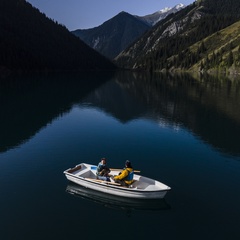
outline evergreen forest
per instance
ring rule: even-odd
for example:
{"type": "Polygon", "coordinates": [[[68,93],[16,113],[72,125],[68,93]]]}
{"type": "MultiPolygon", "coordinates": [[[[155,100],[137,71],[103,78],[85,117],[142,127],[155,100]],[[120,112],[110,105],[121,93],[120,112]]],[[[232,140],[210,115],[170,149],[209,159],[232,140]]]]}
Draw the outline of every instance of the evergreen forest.
{"type": "Polygon", "coordinates": [[[99,54],[84,43],[78,38],[68,31],[66,27],[50,19],[29,3],[24,0],[0,0],[0,70],[15,70],[28,71],[45,70],[49,71],[64,70],[92,70],[113,69],[115,68],[114,64],[104,57],[99,54]]]}
{"type": "Polygon", "coordinates": [[[224,71],[229,68],[234,67],[236,68],[240,67],[239,58],[240,36],[239,26],[240,14],[240,1],[228,0],[222,0],[218,1],[212,0],[198,0],[184,9],[175,14],[170,15],[159,23],[139,40],[132,45],[116,58],[116,62],[121,66],[127,68],[143,69],[150,71],[163,71],[192,70],[203,71],[211,69],[220,69],[224,71]],[[166,34],[167,30],[171,27],[176,27],[177,31],[175,35],[166,34]]]}

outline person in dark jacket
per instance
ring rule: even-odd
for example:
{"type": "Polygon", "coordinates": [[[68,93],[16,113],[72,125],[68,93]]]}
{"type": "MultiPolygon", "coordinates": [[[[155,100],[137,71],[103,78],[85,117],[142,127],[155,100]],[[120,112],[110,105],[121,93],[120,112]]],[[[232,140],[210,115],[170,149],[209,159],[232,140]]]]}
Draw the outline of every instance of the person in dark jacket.
{"type": "Polygon", "coordinates": [[[107,163],[106,158],[101,158],[101,160],[98,165],[97,168],[96,174],[97,178],[98,179],[108,181],[110,181],[110,177],[109,172],[110,174],[110,169],[108,167],[106,161],[107,163]]]}

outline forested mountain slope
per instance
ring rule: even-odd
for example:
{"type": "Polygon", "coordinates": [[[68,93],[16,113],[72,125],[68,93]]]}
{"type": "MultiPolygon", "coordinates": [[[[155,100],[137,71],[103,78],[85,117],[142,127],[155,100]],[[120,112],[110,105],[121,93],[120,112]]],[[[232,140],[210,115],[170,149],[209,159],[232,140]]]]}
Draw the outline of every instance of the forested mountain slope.
{"type": "Polygon", "coordinates": [[[55,22],[48,18],[38,10],[24,0],[0,0],[0,69],[32,71],[33,70],[85,70],[108,69],[114,68],[114,65],[108,60],[92,49],[72,34],[63,26],[55,22]]]}
{"type": "MultiPolygon", "coordinates": [[[[239,21],[227,27],[222,30],[215,33],[204,39],[200,42],[198,42],[190,47],[185,51],[183,55],[184,59],[181,66],[185,68],[189,68],[190,70],[205,71],[203,70],[216,71],[216,70],[221,71],[239,72],[240,68],[240,21],[239,21]]],[[[169,59],[169,62],[174,60],[175,56],[173,59],[169,59]]]]}
{"type": "Polygon", "coordinates": [[[175,13],[186,7],[182,4],[178,4],[172,8],[166,8],[149,15],[139,17],[141,16],[132,15],[126,12],[121,12],[112,18],[108,20],[99,26],[93,28],[87,29],[78,29],[71,32],[77,36],[81,39],[87,44],[91,47],[110,59],[114,59],[119,53],[127,48],[131,44],[138,39],[154,25],[161,20],[165,18],[169,15],[175,13]]]}
{"type": "Polygon", "coordinates": [[[135,69],[142,69],[152,71],[156,71],[182,69],[186,70],[191,68],[201,60],[201,55],[197,52],[191,55],[191,46],[198,43],[199,49],[202,41],[213,34],[218,32],[236,22],[240,19],[240,1],[228,0],[221,0],[217,1],[213,0],[198,0],[180,11],[168,17],[160,22],[150,31],[115,58],[117,64],[124,68],[135,69]]]}

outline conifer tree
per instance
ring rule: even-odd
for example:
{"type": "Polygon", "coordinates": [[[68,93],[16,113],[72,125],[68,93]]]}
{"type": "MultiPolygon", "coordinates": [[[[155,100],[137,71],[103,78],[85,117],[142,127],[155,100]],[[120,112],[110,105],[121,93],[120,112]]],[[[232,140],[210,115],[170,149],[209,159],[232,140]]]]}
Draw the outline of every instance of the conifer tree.
{"type": "Polygon", "coordinates": [[[227,62],[228,67],[231,67],[234,61],[233,54],[232,50],[231,52],[230,50],[228,57],[227,62]]]}

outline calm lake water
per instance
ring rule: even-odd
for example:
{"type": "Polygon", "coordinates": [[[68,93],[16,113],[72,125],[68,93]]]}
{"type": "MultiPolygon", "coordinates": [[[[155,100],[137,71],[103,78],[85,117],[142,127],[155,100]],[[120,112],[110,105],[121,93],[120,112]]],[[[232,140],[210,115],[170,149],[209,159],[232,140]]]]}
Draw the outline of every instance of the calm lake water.
{"type": "Polygon", "coordinates": [[[173,240],[180,239],[197,239],[240,240],[240,81],[211,77],[196,79],[189,76],[153,75],[130,73],[111,73],[83,74],[13,77],[0,80],[0,186],[1,193],[0,202],[0,238],[4,240],[73,239],[123,239],[148,238],[173,240]],[[126,159],[130,159],[135,169],[141,170],[141,174],[161,181],[172,188],[164,200],[146,203],[132,202],[123,205],[120,199],[112,199],[108,196],[97,195],[68,182],[63,174],[64,170],[82,162],[97,164],[101,157],[107,157],[109,167],[122,168],[126,159]]]}

